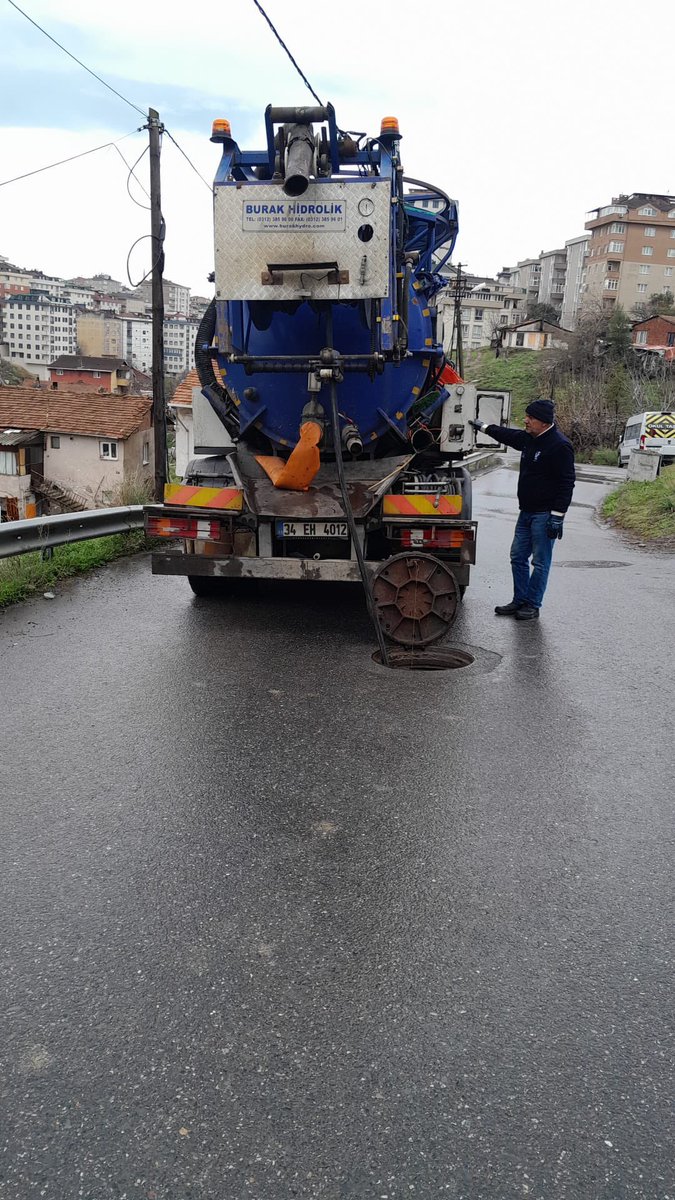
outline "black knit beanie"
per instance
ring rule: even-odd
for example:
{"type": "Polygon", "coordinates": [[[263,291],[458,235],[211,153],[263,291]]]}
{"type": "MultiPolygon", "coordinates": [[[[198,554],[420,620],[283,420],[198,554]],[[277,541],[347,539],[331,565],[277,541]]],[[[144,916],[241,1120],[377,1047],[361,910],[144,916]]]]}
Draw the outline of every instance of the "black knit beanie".
{"type": "Polygon", "coordinates": [[[526,408],[526,413],[538,420],[548,424],[553,424],[555,420],[555,411],[553,401],[543,398],[539,398],[530,403],[526,408]]]}

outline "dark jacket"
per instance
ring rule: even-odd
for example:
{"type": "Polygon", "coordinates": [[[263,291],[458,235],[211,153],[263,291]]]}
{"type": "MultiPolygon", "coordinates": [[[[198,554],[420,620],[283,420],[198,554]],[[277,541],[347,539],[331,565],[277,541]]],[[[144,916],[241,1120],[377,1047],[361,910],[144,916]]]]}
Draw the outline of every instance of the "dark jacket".
{"type": "Polygon", "coordinates": [[[566,512],[570,504],[575,483],[574,454],[572,445],[555,425],[537,437],[519,429],[490,425],[485,430],[492,438],[521,452],[521,458],[518,491],[519,508],[526,512],[566,512]]]}

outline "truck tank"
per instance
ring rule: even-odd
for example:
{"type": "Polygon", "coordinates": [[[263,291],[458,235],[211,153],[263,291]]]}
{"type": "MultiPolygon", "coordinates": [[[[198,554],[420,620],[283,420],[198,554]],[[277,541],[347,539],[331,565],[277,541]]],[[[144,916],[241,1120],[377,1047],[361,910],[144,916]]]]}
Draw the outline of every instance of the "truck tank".
{"type": "Polygon", "coordinates": [[[214,186],[215,297],[203,321],[197,338],[196,361],[205,395],[232,436],[264,454],[287,459],[307,421],[315,421],[321,459],[333,458],[332,430],[321,391],[321,372],[338,363],[342,455],[379,458],[424,443],[426,422],[447,394],[437,382],[444,358],[437,337],[433,297],[443,282],[437,271],[452,253],[457,233],[457,205],[438,188],[404,176],[399,154],[400,134],[395,118],[384,118],[379,137],[371,138],[339,130],[331,104],[315,108],[266,108],[267,147],[262,152],[240,150],[226,121],[215,122],[212,139],[223,146],[214,186]]]}

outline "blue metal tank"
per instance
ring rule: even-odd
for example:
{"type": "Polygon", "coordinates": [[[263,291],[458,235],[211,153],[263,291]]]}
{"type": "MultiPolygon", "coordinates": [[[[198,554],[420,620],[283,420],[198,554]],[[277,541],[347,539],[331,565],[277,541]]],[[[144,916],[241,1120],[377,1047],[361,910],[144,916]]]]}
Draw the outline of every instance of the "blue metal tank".
{"type": "MultiPolygon", "coordinates": [[[[324,347],[331,345],[344,363],[344,376],[339,386],[340,420],[357,427],[366,453],[379,455],[406,442],[443,363],[443,353],[437,337],[433,297],[443,282],[437,270],[450,256],[457,234],[457,207],[442,191],[420,182],[416,192],[405,194],[397,128],[370,140],[338,130],[332,106],[325,108],[324,128],[315,137],[313,193],[326,194],[326,185],[339,183],[348,198],[353,184],[359,197],[367,180],[378,186],[388,180],[385,241],[387,279],[379,294],[361,298],[338,281],[338,263],[309,263],[307,278],[296,263],[283,262],[277,276],[283,281],[293,266],[298,283],[321,294],[302,295],[301,285],[295,298],[261,299],[259,292],[275,297],[274,285],[259,290],[256,296],[227,296],[228,277],[220,287],[216,241],[216,298],[211,359],[215,361],[223,388],[218,405],[209,373],[200,372],[205,392],[222,418],[225,405],[232,430],[258,443],[264,438],[282,455],[296,444],[308,396],[307,375],[324,347]]],[[[268,147],[264,152],[242,152],[227,132],[215,131],[213,140],[223,143],[223,154],[215,182],[216,212],[220,188],[231,189],[220,230],[220,253],[227,255],[241,237],[240,196],[280,196],[269,222],[286,219],[275,214],[287,203],[282,193],[285,123],[280,126],[276,116],[313,110],[266,110],[268,147]]],[[[352,254],[370,248],[354,242],[352,254]]],[[[256,288],[260,273],[251,276],[256,288]]],[[[305,124],[314,133],[312,121],[305,124]]]]}

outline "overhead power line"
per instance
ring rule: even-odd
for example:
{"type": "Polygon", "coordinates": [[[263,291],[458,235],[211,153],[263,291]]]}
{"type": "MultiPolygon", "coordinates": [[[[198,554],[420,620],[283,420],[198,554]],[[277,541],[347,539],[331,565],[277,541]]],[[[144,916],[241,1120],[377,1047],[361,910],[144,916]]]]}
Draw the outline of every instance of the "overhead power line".
{"type": "Polygon", "coordinates": [[[318,104],[323,108],[323,104],[319,97],[312,87],[304,73],[289,49],[279,34],[271,20],[258,0],[253,0],[254,4],[268,24],[274,35],[287,55],[300,76],[318,104]]]}
{"type": "Polygon", "coordinates": [[[4,181],[0,181],[0,187],[10,184],[86,156],[108,147],[116,147],[118,143],[125,140],[142,130],[139,128],[114,141],[110,141],[99,146],[87,150],[58,161],[33,170],[4,181]]]}
{"type": "Polygon", "coordinates": [[[171,133],[165,125],[164,132],[188,163],[192,169],[205,185],[208,189],[210,193],[213,191],[212,187],[201,174],[171,133]]]}
{"type": "Polygon", "coordinates": [[[8,0],[9,3],[48,39],[110,91],[144,117],[146,112],[118,91],[104,79],[68,50],[49,33],[13,0],[8,0]]]}

